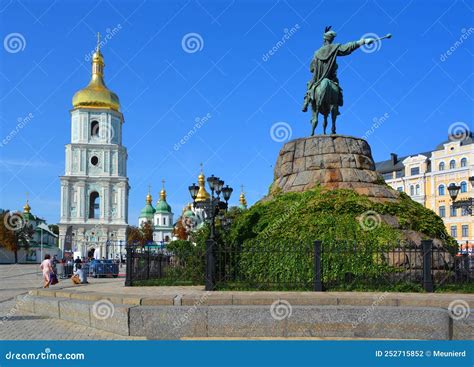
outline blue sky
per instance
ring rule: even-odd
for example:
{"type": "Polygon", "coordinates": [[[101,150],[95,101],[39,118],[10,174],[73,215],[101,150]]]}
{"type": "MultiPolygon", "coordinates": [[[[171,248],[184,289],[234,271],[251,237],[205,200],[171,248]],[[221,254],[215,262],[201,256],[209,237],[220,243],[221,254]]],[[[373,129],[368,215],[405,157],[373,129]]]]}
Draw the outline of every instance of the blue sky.
{"type": "Polygon", "coordinates": [[[112,35],[103,49],[106,64],[105,77],[108,86],[119,95],[126,122],[123,129],[124,144],[128,149],[128,175],[131,183],[129,222],[135,224],[150,184],[155,202],[164,177],[167,181],[168,201],[177,215],[189,200],[187,185],[196,181],[201,161],[206,174],[218,175],[236,189],[232,202],[237,204],[239,187],[243,183],[250,205],[265,195],[273,177],[273,166],[282,143],[271,137],[271,127],[284,121],[292,139],[309,135],[309,115],[301,112],[311,57],[320,44],[324,27],[330,24],[338,34],[336,41],[341,43],[356,40],[367,34],[393,34],[393,38],[380,44],[376,49],[358,50],[339,61],[339,78],[345,94],[345,103],[338,121],[338,133],[361,137],[376,124],[368,138],[375,160],[385,160],[392,151],[401,155],[430,150],[446,138],[450,127],[460,122],[472,127],[473,115],[473,4],[468,1],[202,1],[197,2],[145,1],[50,1],[2,0],[0,4],[0,28],[3,47],[0,51],[0,142],[7,138],[0,148],[0,208],[21,209],[28,191],[33,213],[45,217],[51,224],[59,221],[60,177],[64,172],[64,145],[69,142],[71,97],[89,82],[90,66],[86,56],[95,46],[96,32],[112,35]],[[211,116],[184,145],[174,148],[194,126],[196,119],[211,116]],[[185,36],[197,39],[197,48],[183,42],[185,36]],[[283,45],[276,43],[289,34],[283,45]]]}

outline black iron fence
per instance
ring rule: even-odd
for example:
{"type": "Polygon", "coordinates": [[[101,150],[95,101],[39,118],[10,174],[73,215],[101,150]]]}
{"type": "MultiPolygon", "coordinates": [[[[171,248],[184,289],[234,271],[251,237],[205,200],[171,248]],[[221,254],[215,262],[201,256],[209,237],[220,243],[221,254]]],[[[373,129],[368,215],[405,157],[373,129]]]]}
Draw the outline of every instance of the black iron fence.
{"type": "Polygon", "coordinates": [[[435,246],[432,241],[422,241],[421,245],[401,243],[382,245],[375,243],[360,244],[349,241],[302,243],[272,243],[250,242],[242,244],[218,244],[208,240],[204,248],[190,244],[188,248],[180,248],[171,252],[144,247],[127,247],[127,270],[126,285],[133,285],[135,281],[153,280],[155,284],[181,285],[186,284],[204,284],[207,290],[225,289],[246,290],[362,290],[378,289],[407,290],[423,290],[431,292],[437,287],[453,284],[469,283],[474,281],[474,258],[468,254],[454,255],[441,246],[435,246]]]}

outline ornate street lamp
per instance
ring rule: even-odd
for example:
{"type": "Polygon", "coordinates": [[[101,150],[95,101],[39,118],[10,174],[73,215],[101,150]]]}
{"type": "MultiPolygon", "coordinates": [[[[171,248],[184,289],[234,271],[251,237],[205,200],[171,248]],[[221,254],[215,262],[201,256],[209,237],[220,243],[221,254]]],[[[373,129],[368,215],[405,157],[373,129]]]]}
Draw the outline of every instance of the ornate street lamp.
{"type": "Polygon", "coordinates": [[[457,198],[461,187],[453,183],[448,186],[448,191],[452,201],[453,208],[456,209],[460,208],[466,212],[467,214],[471,215],[473,214],[474,200],[473,198],[469,198],[461,200],[456,201],[457,198]]]}
{"type": "Polygon", "coordinates": [[[200,201],[196,201],[200,187],[194,183],[188,187],[193,203],[194,208],[200,208],[204,210],[206,219],[210,222],[211,226],[210,240],[215,240],[215,220],[221,210],[227,211],[228,207],[228,202],[231,196],[233,189],[228,185],[224,187],[224,181],[212,174],[207,180],[211,193],[210,198],[200,201]],[[221,193],[224,200],[223,202],[220,197],[221,193]]]}
{"type": "MultiPolygon", "coordinates": [[[[211,193],[208,198],[197,200],[200,187],[194,183],[188,187],[192,199],[194,208],[199,208],[204,210],[205,214],[205,220],[210,222],[210,235],[208,240],[206,240],[206,272],[205,289],[208,291],[214,289],[215,269],[214,247],[215,239],[215,225],[216,217],[228,209],[228,202],[231,196],[233,189],[227,185],[224,188],[224,181],[212,174],[207,180],[211,193]],[[221,199],[220,194],[222,193],[223,202],[221,199]]],[[[229,227],[229,220],[222,218],[221,220],[224,228],[229,227]]],[[[200,181],[201,187],[204,183],[200,181]]]]}

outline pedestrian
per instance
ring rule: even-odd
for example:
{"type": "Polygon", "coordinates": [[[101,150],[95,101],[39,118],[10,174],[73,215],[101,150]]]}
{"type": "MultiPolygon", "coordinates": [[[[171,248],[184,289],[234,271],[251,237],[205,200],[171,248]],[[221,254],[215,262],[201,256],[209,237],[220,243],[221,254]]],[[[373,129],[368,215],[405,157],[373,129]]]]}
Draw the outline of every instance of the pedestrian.
{"type": "Polygon", "coordinates": [[[73,277],[71,278],[74,284],[88,284],[86,272],[82,269],[82,265],[81,264],[77,264],[76,266],[76,270],[73,277]]]}
{"type": "Polygon", "coordinates": [[[49,254],[46,254],[40,266],[41,271],[42,269],[44,282],[43,288],[48,288],[50,283],[51,277],[52,272],[53,274],[53,268],[51,262],[51,258],[49,254]]]}

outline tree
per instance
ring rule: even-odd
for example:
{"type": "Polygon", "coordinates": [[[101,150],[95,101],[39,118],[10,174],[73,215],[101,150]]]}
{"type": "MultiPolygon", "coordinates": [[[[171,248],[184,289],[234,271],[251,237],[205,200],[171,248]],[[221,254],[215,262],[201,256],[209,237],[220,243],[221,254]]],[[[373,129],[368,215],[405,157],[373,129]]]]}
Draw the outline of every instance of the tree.
{"type": "Polygon", "coordinates": [[[153,241],[153,227],[150,221],[147,221],[143,222],[140,229],[142,233],[143,239],[143,245],[154,242],[153,241]]]}
{"type": "Polygon", "coordinates": [[[130,226],[128,227],[127,236],[127,243],[130,244],[141,244],[143,239],[143,236],[141,231],[138,227],[134,226],[130,226]]]}
{"type": "Polygon", "coordinates": [[[51,224],[49,225],[48,226],[48,227],[54,234],[59,235],[59,226],[55,224],[51,224]]]}
{"type": "Polygon", "coordinates": [[[188,238],[188,232],[186,228],[183,224],[183,219],[181,218],[179,218],[173,231],[173,234],[180,240],[187,240],[188,238]]]}
{"type": "Polygon", "coordinates": [[[30,240],[31,240],[34,234],[34,230],[32,225],[28,223],[20,213],[16,212],[4,211],[0,216],[0,246],[4,247],[9,250],[14,252],[16,264],[18,261],[18,251],[22,248],[26,250],[28,249],[30,240]]]}

